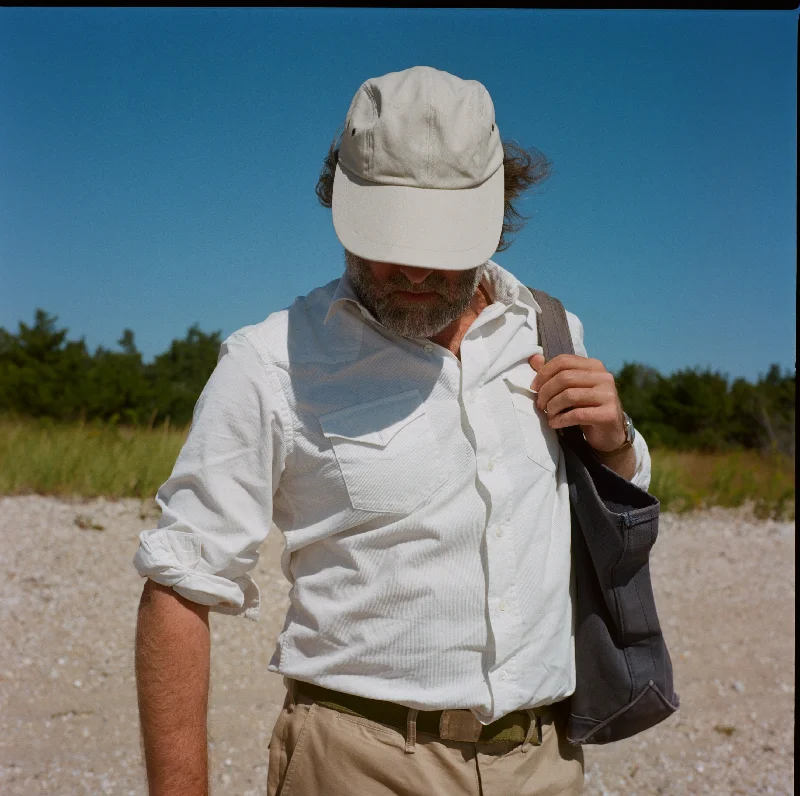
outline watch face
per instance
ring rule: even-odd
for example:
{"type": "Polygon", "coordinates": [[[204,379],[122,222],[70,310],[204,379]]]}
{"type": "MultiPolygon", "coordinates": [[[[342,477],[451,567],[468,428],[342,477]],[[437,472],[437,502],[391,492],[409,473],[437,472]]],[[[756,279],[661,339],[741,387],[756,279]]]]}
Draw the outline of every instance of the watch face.
{"type": "Polygon", "coordinates": [[[634,439],[635,435],[635,430],[631,419],[626,413],[625,415],[626,437],[627,441],[632,443],[634,439]]]}

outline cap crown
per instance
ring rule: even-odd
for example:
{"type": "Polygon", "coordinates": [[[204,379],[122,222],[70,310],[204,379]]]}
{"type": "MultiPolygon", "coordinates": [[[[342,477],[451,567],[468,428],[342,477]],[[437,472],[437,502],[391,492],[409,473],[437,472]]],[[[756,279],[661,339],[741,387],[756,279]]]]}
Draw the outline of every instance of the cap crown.
{"type": "Polygon", "coordinates": [[[441,189],[464,189],[480,185],[495,173],[503,161],[503,150],[495,120],[493,103],[487,89],[478,81],[464,80],[444,71],[425,66],[416,66],[409,69],[370,79],[362,84],[351,103],[339,152],[339,163],[363,179],[379,184],[441,189]]]}

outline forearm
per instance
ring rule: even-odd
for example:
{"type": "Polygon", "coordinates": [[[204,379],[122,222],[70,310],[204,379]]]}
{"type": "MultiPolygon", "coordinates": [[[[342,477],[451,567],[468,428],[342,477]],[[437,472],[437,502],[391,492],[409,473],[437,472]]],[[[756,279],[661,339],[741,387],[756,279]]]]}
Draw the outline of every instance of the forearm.
{"type": "Polygon", "coordinates": [[[631,446],[624,450],[617,452],[609,453],[597,452],[600,459],[604,464],[624,478],[630,481],[633,477],[637,466],[635,449],[631,446]]]}
{"type": "Polygon", "coordinates": [[[139,607],[136,634],[135,666],[139,711],[150,796],[208,796],[208,779],[207,712],[210,670],[210,634],[208,622],[208,607],[186,600],[171,589],[147,579],[139,607]]]}

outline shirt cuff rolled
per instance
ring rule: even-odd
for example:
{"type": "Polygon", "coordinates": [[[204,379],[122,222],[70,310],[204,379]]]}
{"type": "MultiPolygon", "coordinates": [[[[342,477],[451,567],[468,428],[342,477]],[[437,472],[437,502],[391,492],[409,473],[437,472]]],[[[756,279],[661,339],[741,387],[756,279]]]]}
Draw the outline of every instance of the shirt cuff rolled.
{"type": "Polygon", "coordinates": [[[635,455],[636,467],[633,475],[630,480],[636,486],[646,491],[650,490],[649,489],[651,478],[651,460],[648,447],[643,437],[637,432],[634,437],[633,444],[635,455]]]}
{"type": "Polygon", "coordinates": [[[209,611],[239,616],[258,622],[260,608],[260,593],[257,585],[249,575],[244,574],[232,579],[200,571],[197,567],[201,560],[202,543],[198,534],[167,529],[150,529],[139,533],[140,545],[133,559],[134,566],[139,574],[171,588],[190,601],[209,606],[209,611]]]}

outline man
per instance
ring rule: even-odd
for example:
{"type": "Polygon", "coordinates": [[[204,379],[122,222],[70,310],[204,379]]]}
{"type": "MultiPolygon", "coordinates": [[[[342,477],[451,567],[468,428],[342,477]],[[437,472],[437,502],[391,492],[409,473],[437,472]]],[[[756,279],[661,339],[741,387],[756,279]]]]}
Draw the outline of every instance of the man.
{"type": "Polygon", "coordinates": [[[577,794],[583,785],[583,752],[565,742],[563,701],[573,692],[575,675],[570,569],[570,511],[564,464],[555,429],[576,424],[607,464],[645,489],[649,483],[649,453],[640,435],[632,438],[609,372],[585,353],[581,323],[568,315],[577,356],[560,356],[545,364],[536,329],[537,303],[524,285],[492,260],[517,216],[512,199],[545,174],[544,162],[501,142],[491,99],[483,85],[424,66],[365,81],[351,103],[339,146],[331,149],[317,189],[345,249],[346,274],[224,341],[218,364],[197,404],[190,433],[170,478],[156,496],[163,513],[157,529],[143,531],[134,564],[146,582],[137,627],[137,680],[150,794],[204,794],[207,787],[208,610],[257,618],[260,591],[248,575],[273,520],[287,538],[282,570],[292,583],[289,612],[269,669],[284,675],[288,694],[271,739],[268,794],[577,794]]]}

